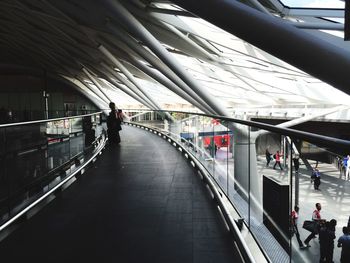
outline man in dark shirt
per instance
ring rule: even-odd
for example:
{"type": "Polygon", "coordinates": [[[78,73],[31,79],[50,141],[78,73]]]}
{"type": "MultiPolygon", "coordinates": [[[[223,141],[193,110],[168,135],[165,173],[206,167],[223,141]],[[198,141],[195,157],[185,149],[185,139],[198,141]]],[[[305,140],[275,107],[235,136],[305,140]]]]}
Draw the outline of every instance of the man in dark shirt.
{"type": "Polygon", "coordinates": [[[333,262],[334,241],[335,237],[335,231],[336,221],[337,220],[333,219],[330,222],[326,222],[320,229],[319,233],[320,253],[320,262],[333,262]]]}
{"type": "Polygon", "coordinates": [[[341,263],[350,262],[350,231],[349,227],[343,227],[343,234],[338,240],[338,247],[342,247],[342,249],[340,261],[341,263]]]}

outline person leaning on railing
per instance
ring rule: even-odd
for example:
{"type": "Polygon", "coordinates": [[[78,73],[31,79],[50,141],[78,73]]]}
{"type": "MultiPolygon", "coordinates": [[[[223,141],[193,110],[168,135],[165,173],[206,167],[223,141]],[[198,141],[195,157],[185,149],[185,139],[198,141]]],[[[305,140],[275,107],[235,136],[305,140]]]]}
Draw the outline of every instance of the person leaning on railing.
{"type": "Polygon", "coordinates": [[[112,144],[118,144],[120,143],[120,139],[119,130],[121,130],[121,121],[117,114],[116,109],[115,103],[111,102],[109,105],[109,106],[111,110],[107,118],[107,127],[108,139],[111,145],[112,144]]]}

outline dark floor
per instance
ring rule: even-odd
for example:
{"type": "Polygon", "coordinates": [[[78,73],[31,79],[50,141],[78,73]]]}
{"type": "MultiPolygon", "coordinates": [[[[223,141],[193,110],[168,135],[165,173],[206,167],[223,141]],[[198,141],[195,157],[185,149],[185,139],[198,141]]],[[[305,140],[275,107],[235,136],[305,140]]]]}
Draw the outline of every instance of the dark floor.
{"type": "Polygon", "coordinates": [[[211,200],[203,184],[186,158],[167,141],[156,135],[133,127],[124,126],[121,133],[122,143],[114,148],[108,148],[94,166],[85,173],[81,180],[75,183],[28,221],[24,222],[8,237],[0,243],[0,261],[4,263],[9,262],[158,262],[166,263],[173,262],[240,262],[232,240],[223,224],[216,208],[215,202],[211,200]]]}

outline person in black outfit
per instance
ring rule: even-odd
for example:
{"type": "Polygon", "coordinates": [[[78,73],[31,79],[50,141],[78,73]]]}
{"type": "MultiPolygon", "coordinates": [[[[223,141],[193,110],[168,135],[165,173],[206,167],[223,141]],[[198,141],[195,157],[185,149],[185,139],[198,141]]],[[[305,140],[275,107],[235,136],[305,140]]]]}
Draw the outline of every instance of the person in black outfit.
{"type": "Polygon", "coordinates": [[[107,118],[107,128],[108,139],[111,145],[112,144],[118,144],[120,143],[120,139],[119,130],[121,130],[121,122],[120,118],[117,117],[117,111],[116,113],[115,103],[111,102],[109,105],[109,106],[111,110],[107,118]]]}
{"type": "Polygon", "coordinates": [[[272,159],[271,154],[268,149],[268,147],[265,152],[266,160],[266,167],[268,167],[271,160],[272,159]]]}
{"type": "Polygon", "coordinates": [[[315,168],[312,175],[313,176],[314,188],[315,190],[319,190],[319,187],[321,183],[321,175],[318,169],[316,168],[315,168]]]}
{"type": "Polygon", "coordinates": [[[343,228],[343,234],[338,240],[338,247],[342,247],[342,249],[340,261],[342,263],[346,263],[350,262],[350,228],[345,226],[343,228]]]}
{"type": "Polygon", "coordinates": [[[330,220],[332,221],[327,222],[321,227],[320,228],[319,233],[320,253],[320,262],[325,262],[329,263],[333,262],[334,238],[335,240],[335,229],[336,223],[337,223],[335,219],[330,220]]]}
{"type": "Polygon", "coordinates": [[[293,157],[293,162],[296,174],[297,173],[299,172],[299,155],[297,154],[296,153],[293,157]]]}

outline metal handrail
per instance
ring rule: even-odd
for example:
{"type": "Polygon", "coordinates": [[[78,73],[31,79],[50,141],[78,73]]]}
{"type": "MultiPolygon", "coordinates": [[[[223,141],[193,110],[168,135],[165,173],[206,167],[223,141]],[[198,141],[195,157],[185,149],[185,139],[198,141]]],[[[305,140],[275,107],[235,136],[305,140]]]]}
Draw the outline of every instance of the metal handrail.
{"type": "Polygon", "coordinates": [[[207,117],[224,120],[230,122],[232,122],[249,126],[281,134],[294,138],[306,140],[309,142],[317,144],[323,146],[330,146],[334,147],[335,146],[339,147],[343,149],[350,149],[350,141],[340,139],[332,137],[301,131],[289,128],[278,127],[273,125],[252,121],[238,119],[225,116],[215,115],[210,114],[198,113],[179,111],[153,110],[155,112],[163,112],[189,114],[207,117]]]}
{"type": "Polygon", "coordinates": [[[103,113],[100,111],[98,112],[90,113],[88,114],[80,115],[65,117],[55,118],[51,119],[39,120],[23,122],[9,123],[4,124],[0,124],[0,128],[3,128],[15,126],[19,126],[26,125],[35,124],[48,122],[57,121],[77,118],[90,116],[103,113]]]}

